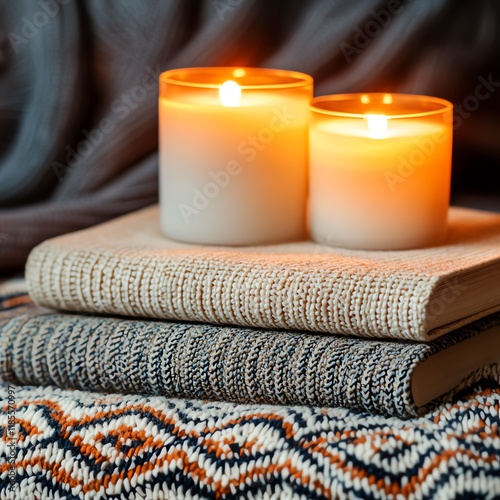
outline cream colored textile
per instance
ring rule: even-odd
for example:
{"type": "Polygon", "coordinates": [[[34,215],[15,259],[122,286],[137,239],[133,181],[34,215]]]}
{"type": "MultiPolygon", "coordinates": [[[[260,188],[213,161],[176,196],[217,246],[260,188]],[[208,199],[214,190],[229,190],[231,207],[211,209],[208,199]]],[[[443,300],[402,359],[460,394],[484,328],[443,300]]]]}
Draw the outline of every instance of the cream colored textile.
{"type": "Polygon", "coordinates": [[[158,207],[155,206],[95,227],[46,241],[33,250],[27,264],[27,280],[31,296],[40,305],[66,310],[154,318],[361,335],[367,337],[386,337],[429,340],[473,319],[500,309],[500,306],[476,311],[467,320],[451,323],[431,332],[426,329],[431,301],[441,300],[432,293],[444,279],[453,287],[453,278],[464,271],[486,263],[500,262],[500,215],[459,208],[451,208],[449,236],[445,245],[430,249],[390,252],[370,252],[330,248],[309,242],[260,247],[231,248],[194,246],[168,240],[160,232],[158,207]]]}

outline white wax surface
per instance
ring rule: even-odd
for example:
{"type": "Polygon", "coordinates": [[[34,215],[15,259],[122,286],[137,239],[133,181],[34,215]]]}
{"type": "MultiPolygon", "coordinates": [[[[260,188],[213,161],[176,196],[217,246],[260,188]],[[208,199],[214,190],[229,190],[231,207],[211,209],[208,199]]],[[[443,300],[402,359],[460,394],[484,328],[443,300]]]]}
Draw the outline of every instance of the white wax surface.
{"type": "Polygon", "coordinates": [[[307,100],[286,98],[274,93],[245,96],[243,91],[241,107],[224,107],[202,93],[197,96],[189,95],[191,103],[181,103],[160,99],[160,187],[162,227],[167,236],[186,242],[220,245],[252,245],[299,239],[305,237],[305,209],[307,193],[307,175],[308,105],[307,100]]]}
{"type": "Polygon", "coordinates": [[[324,121],[310,130],[310,173],[311,233],[316,240],[335,245],[371,249],[398,249],[422,247],[439,243],[445,236],[448,210],[451,160],[451,130],[443,125],[417,119],[389,120],[385,138],[372,138],[366,120],[342,118],[324,121]]]}
{"type": "Polygon", "coordinates": [[[350,138],[359,137],[371,139],[376,141],[402,137],[416,137],[439,132],[444,130],[444,126],[430,122],[426,122],[416,119],[387,118],[387,129],[383,138],[374,136],[370,131],[367,118],[341,118],[339,119],[326,120],[314,126],[314,130],[320,133],[331,134],[342,136],[350,138]]]}
{"type": "Polygon", "coordinates": [[[160,98],[160,100],[175,105],[191,107],[209,106],[213,106],[219,109],[224,109],[233,110],[250,107],[253,108],[260,106],[266,107],[280,105],[290,101],[279,94],[275,95],[263,92],[248,91],[242,90],[241,99],[239,106],[222,106],[217,89],[208,89],[208,91],[191,92],[185,97],[186,101],[173,101],[160,98]]]}

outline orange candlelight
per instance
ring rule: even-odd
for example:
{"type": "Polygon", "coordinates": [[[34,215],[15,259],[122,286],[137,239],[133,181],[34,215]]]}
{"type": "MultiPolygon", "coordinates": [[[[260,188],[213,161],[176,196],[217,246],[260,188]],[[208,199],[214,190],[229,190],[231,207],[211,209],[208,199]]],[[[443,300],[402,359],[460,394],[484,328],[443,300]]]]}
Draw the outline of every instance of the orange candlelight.
{"type": "Polygon", "coordinates": [[[305,237],[306,221],[309,106],[312,95],[312,77],[300,73],[278,70],[250,68],[193,68],[173,70],[163,73],[160,78],[160,201],[163,232],[170,238],[193,243],[221,245],[255,245],[299,239],[305,237]]]}
{"type": "Polygon", "coordinates": [[[311,231],[314,239],[327,244],[366,249],[407,249],[439,244],[445,238],[450,189],[452,132],[452,104],[442,99],[422,96],[394,94],[353,94],[318,97],[312,101],[312,120],[310,134],[310,177],[311,231]]]}

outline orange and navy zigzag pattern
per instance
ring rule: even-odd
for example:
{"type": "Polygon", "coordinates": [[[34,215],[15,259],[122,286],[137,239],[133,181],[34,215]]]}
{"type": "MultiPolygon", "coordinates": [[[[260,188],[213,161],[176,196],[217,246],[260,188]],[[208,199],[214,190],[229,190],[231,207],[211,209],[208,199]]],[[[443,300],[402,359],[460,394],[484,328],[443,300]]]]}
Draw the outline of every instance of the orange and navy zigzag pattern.
{"type": "MultiPolygon", "coordinates": [[[[56,388],[10,387],[15,396],[16,435],[15,448],[15,484],[8,481],[9,463],[5,456],[0,460],[1,498],[211,498],[309,498],[324,499],[342,497],[422,498],[468,496],[476,498],[500,496],[500,387],[482,385],[455,402],[424,417],[407,420],[357,413],[348,410],[244,405],[103,394],[61,390],[56,388]]],[[[0,450],[4,456],[7,442],[7,386],[0,389],[2,401],[0,450]]]]}

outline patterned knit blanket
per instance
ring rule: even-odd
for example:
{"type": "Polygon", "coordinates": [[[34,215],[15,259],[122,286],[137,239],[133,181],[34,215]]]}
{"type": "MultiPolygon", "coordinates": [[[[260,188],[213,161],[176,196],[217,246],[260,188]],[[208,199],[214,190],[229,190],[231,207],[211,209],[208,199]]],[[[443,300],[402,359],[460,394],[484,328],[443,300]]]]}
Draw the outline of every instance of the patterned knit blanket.
{"type": "Polygon", "coordinates": [[[390,498],[498,498],[500,494],[500,387],[476,387],[473,392],[462,393],[457,401],[423,417],[405,421],[339,409],[213,403],[155,397],[112,395],[46,388],[1,386],[0,394],[3,411],[0,415],[0,498],[25,499],[57,498],[72,499],[90,499],[265,498],[269,499],[390,498]],[[5,409],[12,409],[12,426],[5,409]]]}
{"type": "Polygon", "coordinates": [[[451,391],[426,406],[418,407],[414,402],[411,391],[412,375],[416,368],[431,355],[472,337],[483,330],[500,324],[500,314],[496,314],[426,344],[400,340],[371,340],[333,335],[227,327],[215,325],[152,321],[60,313],[35,306],[20,286],[0,299],[0,381],[29,385],[54,385],[62,388],[95,391],[253,403],[342,407],[404,418],[421,415],[452,399],[456,392],[480,380],[487,379],[500,382],[500,363],[475,370],[451,391]]]}
{"type": "MultiPolygon", "coordinates": [[[[500,495],[500,383],[483,379],[472,387],[456,393],[452,401],[422,415],[406,420],[339,408],[257,405],[83,391],[5,383],[0,386],[0,498],[24,499],[54,498],[77,499],[121,498],[125,499],[226,498],[365,498],[494,497],[500,495]]],[[[72,316],[67,324],[64,315],[36,310],[25,293],[23,281],[0,287],[3,324],[23,324],[16,340],[3,338],[1,345],[3,371],[15,362],[17,377],[66,385],[63,376],[73,385],[102,387],[102,391],[144,388],[137,376],[134,354],[121,369],[132,381],[115,369],[114,375],[99,381],[106,371],[99,367],[99,357],[91,356],[94,373],[85,368],[85,362],[100,336],[114,349],[114,337],[120,329],[129,343],[127,349],[138,354],[122,319],[112,328],[102,329],[109,319],[94,317],[94,334],[87,338],[90,318],[72,316]],[[63,354],[64,363],[47,365],[48,356],[28,356],[44,350],[63,354]],[[71,337],[79,334],[84,341],[74,344],[72,359],[65,350],[64,331],[71,337]],[[52,337],[53,345],[43,343],[52,337]]],[[[139,329],[137,345],[156,338],[139,329]]],[[[218,379],[214,371],[214,388],[224,382],[224,373],[218,379]]],[[[157,378],[161,374],[160,366],[148,365],[157,378]]],[[[171,392],[175,393],[179,378],[173,378],[171,392]]],[[[108,363],[101,350],[101,365],[108,363]]],[[[165,380],[176,375],[168,371],[165,380]]]]}

